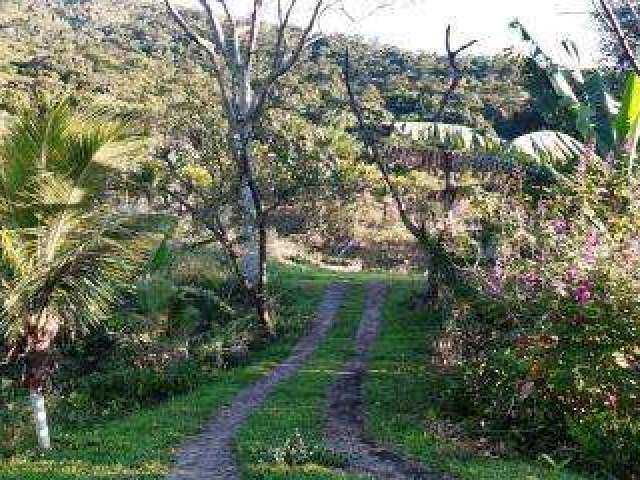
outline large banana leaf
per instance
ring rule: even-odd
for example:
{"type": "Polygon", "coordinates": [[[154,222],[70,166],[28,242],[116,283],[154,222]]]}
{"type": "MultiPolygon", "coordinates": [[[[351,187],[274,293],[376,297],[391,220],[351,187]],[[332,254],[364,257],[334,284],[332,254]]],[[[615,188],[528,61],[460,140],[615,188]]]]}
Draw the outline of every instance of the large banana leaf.
{"type": "Polygon", "coordinates": [[[476,152],[487,151],[502,151],[507,157],[511,153],[525,155],[539,159],[543,158],[555,162],[564,162],[584,153],[586,149],[585,145],[570,135],[555,131],[539,131],[523,135],[511,141],[501,139],[495,136],[485,136],[475,131],[471,128],[463,125],[426,122],[398,122],[394,126],[397,133],[432,146],[436,146],[452,150],[472,151],[476,152]]]}
{"type": "Polygon", "coordinates": [[[415,140],[422,141],[429,145],[459,150],[487,150],[503,144],[501,139],[497,137],[484,135],[480,134],[471,128],[463,125],[440,123],[436,122],[398,122],[394,124],[395,131],[399,134],[408,136],[415,140]]]}
{"type": "Polygon", "coordinates": [[[528,54],[533,61],[542,69],[548,72],[553,71],[555,78],[562,87],[562,93],[557,93],[562,96],[574,96],[572,90],[569,85],[567,76],[576,83],[581,84],[585,81],[582,73],[584,66],[575,43],[567,40],[562,43],[563,50],[553,51],[544,47],[526,27],[517,19],[508,24],[512,30],[516,31],[529,50],[528,54]],[[558,73],[562,74],[563,80],[560,80],[558,73]],[[571,93],[564,88],[569,87],[571,93]]]}
{"type": "Polygon", "coordinates": [[[592,120],[596,136],[596,141],[599,153],[604,156],[615,149],[616,143],[614,124],[615,117],[618,113],[618,108],[610,97],[604,77],[600,72],[596,71],[590,75],[589,79],[584,83],[584,91],[586,103],[588,104],[592,113],[592,120]]]}
{"type": "MultiPolygon", "coordinates": [[[[615,150],[621,139],[616,133],[614,125],[619,106],[608,91],[605,79],[601,73],[597,71],[588,73],[586,79],[582,72],[587,70],[582,63],[580,55],[575,43],[568,40],[562,41],[563,53],[559,55],[550,50],[545,50],[541,45],[521,23],[516,20],[509,25],[519,32],[524,44],[528,46],[531,59],[545,72],[560,102],[566,103],[576,115],[576,126],[584,140],[589,142],[595,140],[599,153],[604,156],[615,150]]],[[[632,122],[626,122],[626,126],[620,126],[621,130],[628,131],[632,122]]]]}
{"type": "Polygon", "coordinates": [[[562,162],[570,160],[584,153],[587,147],[571,136],[558,131],[539,131],[523,135],[510,142],[510,146],[515,152],[537,158],[543,158],[555,162],[562,162]]]}
{"type": "MultiPolygon", "coordinates": [[[[640,113],[640,76],[632,72],[627,75],[624,93],[618,115],[615,123],[616,135],[618,143],[624,142],[628,143],[630,133],[640,113]]],[[[635,150],[635,143],[633,146],[635,150]]]]}

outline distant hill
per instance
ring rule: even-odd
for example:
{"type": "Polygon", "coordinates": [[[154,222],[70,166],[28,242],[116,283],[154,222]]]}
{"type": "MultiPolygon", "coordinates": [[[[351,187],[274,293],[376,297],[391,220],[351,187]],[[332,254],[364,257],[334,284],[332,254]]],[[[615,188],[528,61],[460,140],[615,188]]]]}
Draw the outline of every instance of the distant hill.
{"type": "MultiPolygon", "coordinates": [[[[161,127],[168,97],[182,94],[189,83],[213,89],[207,77],[207,65],[169,18],[161,2],[138,0],[4,0],[0,8],[0,109],[11,111],[35,89],[70,93],[81,102],[89,101],[109,104],[144,119],[150,129],[161,127]]],[[[291,73],[288,83],[325,89],[330,101],[342,101],[338,86],[344,46],[349,44],[361,83],[375,88],[385,108],[396,120],[411,121],[426,120],[436,108],[448,81],[448,66],[445,59],[429,53],[413,53],[394,47],[369,43],[353,37],[335,35],[318,42],[303,65],[291,73]]],[[[467,76],[446,116],[447,121],[463,124],[509,137],[543,126],[531,108],[520,64],[505,56],[471,57],[464,60],[467,76]]]]}

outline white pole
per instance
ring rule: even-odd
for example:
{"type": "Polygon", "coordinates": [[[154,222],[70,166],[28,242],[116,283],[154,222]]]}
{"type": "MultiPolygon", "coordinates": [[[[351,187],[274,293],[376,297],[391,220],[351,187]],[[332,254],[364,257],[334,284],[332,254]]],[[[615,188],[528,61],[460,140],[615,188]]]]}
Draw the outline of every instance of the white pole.
{"type": "Polygon", "coordinates": [[[49,450],[51,446],[49,433],[44,395],[39,391],[35,390],[31,390],[30,395],[38,444],[41,450],[49,450]]]}

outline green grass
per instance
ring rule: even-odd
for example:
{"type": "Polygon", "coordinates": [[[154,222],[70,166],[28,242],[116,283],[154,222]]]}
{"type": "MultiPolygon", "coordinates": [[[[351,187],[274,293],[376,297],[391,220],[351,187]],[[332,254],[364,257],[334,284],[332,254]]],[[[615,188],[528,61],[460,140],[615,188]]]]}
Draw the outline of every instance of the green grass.
{"type": "MultiPolygon", "coordinates": [[[[335,380],[341,368],[353,353],[353,341],[361,318],[364,298],[364,286],[355,284],[350,290],[335,325],[325,341],[299,373],[278,387],[265,406],[251,418],[236,440],[239,456],[246,480],[332,480],[354,478],[337,472],[334,467],[340,465],[340,460],[329,454],[323,444],[324,411],[327,390],[335,380]],[[301,466],[291,467],[277,464],[273,458],[274,448],[282,447],[288,439],[292,439],[297,432],[306,444],[319,450],[314,459],[301,466]]],[[[313,275],[324,275],[321,271],[313,275]]]]}
{"type": "Polygon", "coordinates": [[[353,351],[353,339],[361,317],[364,298],[364,283],[378,279],[392,284],[384,310],[385,324],[373,351],[367,384],[368,420],[370,431],[380,442],[453,474],[461,480],[583,480],[587,477],[565,471],[555,471],[526,459],[491,459],[464,455],[453,445],[426,432],[424,426],[429,417],[440,418],[438,403],[430,393],[439,382],[428,366],[432,336],[439,322],[433,315],[409,309],[410,294],[420,277],[379,273],[344,274],[302,265],[291,266],[273,265],[272,283],[285,307],[280,312],[294,329],[291,333],[252,353],[246,366],[220,372],[213,381],[191,393],[116,419],[97,419],[81,429],[73,430],[57,417],[51,419],[55,450],[43,457],[30,451],[0,463],[0,480],[71,480],[76,479],[149,480],[163,478],[170,470],[175,448],[187,437],[193,434],[225,403],[287,356],[315,310],[327,284],[338,279],[350,280],[354,284],[327,339],[298,374],[278,387],[265,406],[251,418],[237,439],[237,447],[246,480],[324,480],[353,479],[334,468],[341,462],[323,448],[324,408],[328,389],[353,351]],[[296,434],[300,434],[306,444],[317,449],[313,459],[302,466],[290,468],[273,462],[273,452],[296,434]]]}
{"type": "Polygon", "coordinates": [[[325,285],[332,278],[308,280],[303,277],[289,274],[284,273],[274,284],[289,293],[283,294],[286,307],[281,312],[294,327],[293,332],[280,338],[258,351],[252,353],[246,366],[220,372],[212,382],[199,388],[187,395],[176,397],[166,402],[137,411],[117,419],[95,419],[89,426],[74,430],[64,424],[63,419],[54,417],[50,419],[54,450],[43,456],[36,454],[33,450],[0,462],[0,480],[52,480],[97,479],[126,480],[131,479],[159,479],[168,473],[175,448],[187,437],[197,432],[213,413],[242,389],[254,381],[287,356],[320,302],[325,285]]]}
{"type": "Polygon", "coordinates": [[[366,387],[368,406],[368,429],[378,441],[452,474],[461,480],[583,480],[587,477],[560,469],[556,471],[527,459],[506,459],[482,458],[469,453],[465,454],[453,444],[426,431],[424,427],[430,418],[443,419],[443,414],[438,410],[437,393],[438,379],[429,366],[433,337],[440,320],[424,310],[410,310],[411,287],[396,283],[389,293],[384,311],[384,326],[372,352],[369,374],[366,387]]]}

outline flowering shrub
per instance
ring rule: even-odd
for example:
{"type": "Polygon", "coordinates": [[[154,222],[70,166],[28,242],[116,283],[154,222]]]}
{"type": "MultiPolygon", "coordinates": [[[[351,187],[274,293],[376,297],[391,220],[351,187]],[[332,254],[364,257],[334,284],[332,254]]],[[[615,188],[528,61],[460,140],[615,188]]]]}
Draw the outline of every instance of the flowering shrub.
{"type": "Polygon", "coordinates": [[[636,182],[623,176],[597,157],[588,153],[578,162],[572,174],[558,177],[558,182],[535,200],[512,192],[499,203],[490,197],[475,201],[475,207],[492,227],[491,239],[492,253],[474,268],[465,270],[465,277],[474,288],[462,301],[467,306],[469,327],[474,333],[473,355],[469,355],[461,366],[465,377],[464,398],[474,410],[496,428],[512,432],[519,441],[547,449],[565,442],[579,445],[583,458],[627,479],[640,474],[640,259],[640,205],[636,182]]]}

